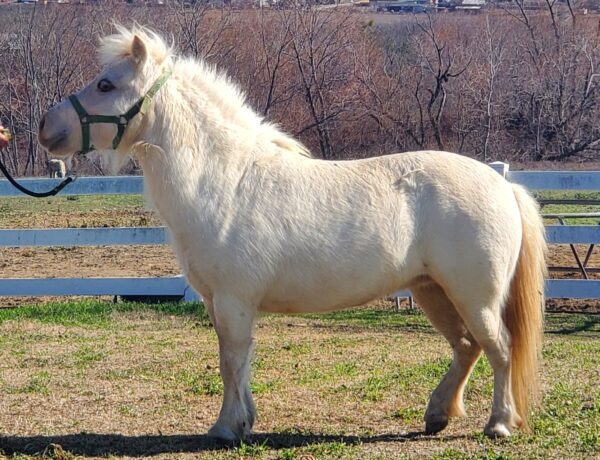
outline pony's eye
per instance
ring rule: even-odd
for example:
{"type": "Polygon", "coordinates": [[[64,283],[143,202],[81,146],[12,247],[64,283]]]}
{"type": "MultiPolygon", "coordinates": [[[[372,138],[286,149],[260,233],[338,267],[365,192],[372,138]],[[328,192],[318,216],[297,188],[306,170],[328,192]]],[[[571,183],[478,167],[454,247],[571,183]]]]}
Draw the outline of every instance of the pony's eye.
{"type": "Polygon", "coordinates": [[[103,79],[98,82],[98,83],[97,87],[99,91],[104,92],[108,92],[114,89],[115,88],[113,84],[108,80],[107,79],[103,79]]]}

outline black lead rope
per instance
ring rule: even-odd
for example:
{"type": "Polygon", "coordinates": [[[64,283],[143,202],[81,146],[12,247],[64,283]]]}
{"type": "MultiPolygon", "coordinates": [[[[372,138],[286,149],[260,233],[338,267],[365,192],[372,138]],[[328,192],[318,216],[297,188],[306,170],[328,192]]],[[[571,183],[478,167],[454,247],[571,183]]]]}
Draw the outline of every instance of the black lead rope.
{"type": "Polygon", "coordinates": [[[7,169],[4,164],[0,160],[0,170],[6,177],[13,186],[23,193],[36,198],[43,198],[57,195],[64,187],[75,180],[75,177],[69,176],[63,180],[63,181],[50,191],[44,192],[36,192],[29,190],[21,185],[12,177],[7,169]]]}

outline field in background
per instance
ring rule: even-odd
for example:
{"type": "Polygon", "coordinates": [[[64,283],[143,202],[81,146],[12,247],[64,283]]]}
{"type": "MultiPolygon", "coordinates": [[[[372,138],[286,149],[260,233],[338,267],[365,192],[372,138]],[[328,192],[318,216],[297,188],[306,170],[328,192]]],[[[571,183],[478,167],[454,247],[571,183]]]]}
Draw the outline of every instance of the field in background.
{"type": "Polygon", "coordinates": [[[491,406],[492,374],[486,360],[480,360],[466,394],[467,418],[453,420],[442,436],[424,436],[422,418],[428,396],[449,366],[450,355],[448,347],[421,314],[392,312],[386,307],[373,307],[317,316],[263,316],[258,323],[252,385],[260,415],[251,441],[238,447],[222,447],[204,435],[218,413],[223,388],[219,377],[216,335],[201,306],[194,304],[143,305],[78,302],[26,307],[0,311],[0,392],[4,401],[0,408],[0,447],[7,455],[22,459],[41,454],[56,458],[123,456],[134,457],[159,455],[163,458],[351,459],[454,458],[592,458],[600,453],[597,427],[600,423],[600,324],[596,315],[549,315],[544,350],[543,403],[533,416],[533,432],[504,441],[489,441],[481,433],[491,406]]]}

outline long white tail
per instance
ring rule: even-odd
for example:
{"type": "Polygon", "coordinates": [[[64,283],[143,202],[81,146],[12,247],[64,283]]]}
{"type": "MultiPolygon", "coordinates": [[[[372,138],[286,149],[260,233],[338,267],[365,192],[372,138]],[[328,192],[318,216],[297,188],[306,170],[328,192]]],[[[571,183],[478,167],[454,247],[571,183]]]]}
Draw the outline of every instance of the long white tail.
{"type": "Polygon", "coordinates": [[[511,335],[511,384],[517,411],[522,420],[524,429],[528,429],[528,416],[530,401],[539,394],[539,359],[541,352],[543,329],[544,297],[544,280],[547,272],[545,231],[538,204],[523,187],[514,185],[513,189],[521,214],[523,233],[521,248],[516,270],[512,279],[510,292],[503,319],[511,335]]]}

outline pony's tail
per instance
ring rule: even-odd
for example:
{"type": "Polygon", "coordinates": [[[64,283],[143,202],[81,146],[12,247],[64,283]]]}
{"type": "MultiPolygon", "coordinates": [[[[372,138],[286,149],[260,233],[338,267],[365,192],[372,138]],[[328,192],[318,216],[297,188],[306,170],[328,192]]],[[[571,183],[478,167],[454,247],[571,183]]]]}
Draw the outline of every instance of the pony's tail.
{"type": "Polygon", "coordinates": [[[504,322],[510,333],[511,339],[511,385],[517,412],[521,419],[523,429],[528,430],[528,413],[531,400],[536,398],[539,392],[539,361],[543,331],[544,297],[544,281],[547,270],[545,232],[538,204],[523,187],[513,185],[513,190],[520,210],[522,225],[522,242],[518,262],[511,283],[509,297],[504,312],[504,322]]]}

